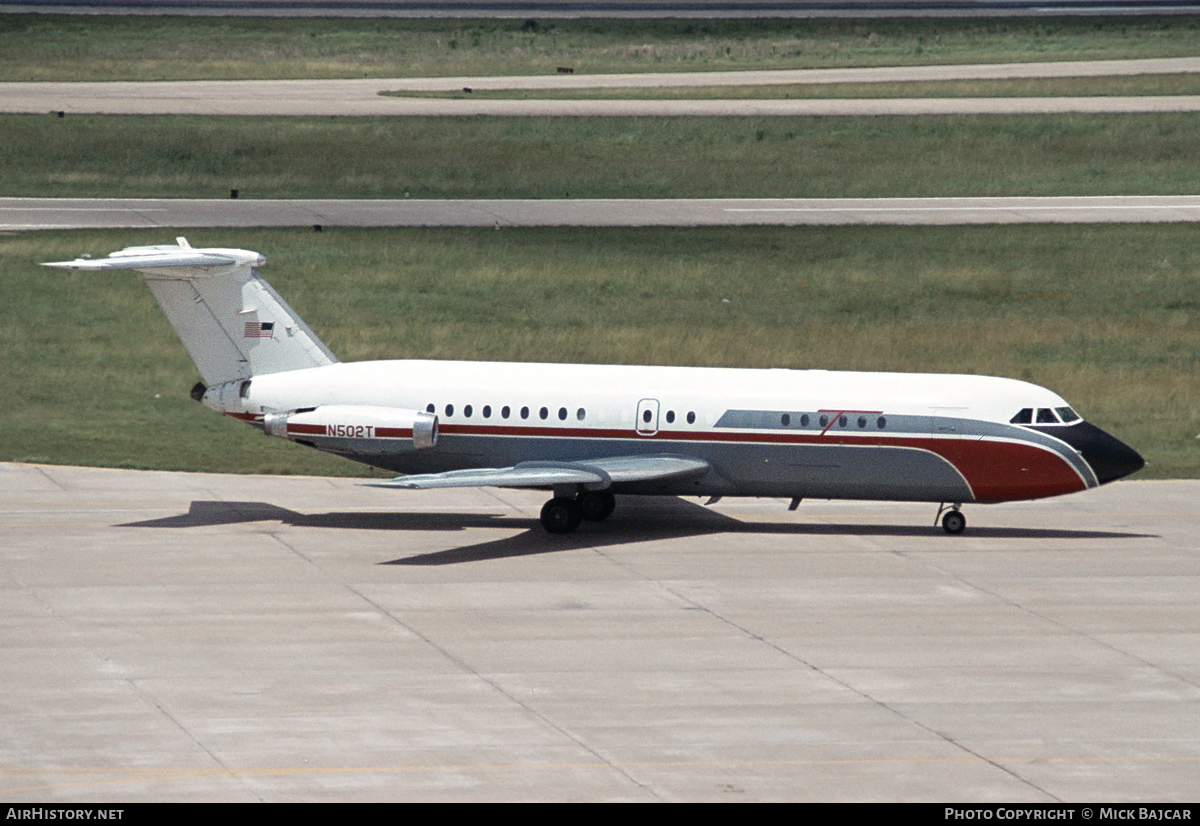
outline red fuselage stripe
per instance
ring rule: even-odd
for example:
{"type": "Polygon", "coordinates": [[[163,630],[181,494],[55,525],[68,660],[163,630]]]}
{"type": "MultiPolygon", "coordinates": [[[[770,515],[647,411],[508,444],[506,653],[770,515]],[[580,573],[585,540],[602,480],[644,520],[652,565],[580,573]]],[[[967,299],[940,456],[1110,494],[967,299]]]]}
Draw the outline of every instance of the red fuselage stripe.
{"type": "MultiPolygon", "coordinates": [[[[485,436],[519,438],[549,438],[630,441],[727,443],[753,445],[798,445],[908,448],[927,451],[940,457],[953,466],[964,478],[978,501],[1004,501],[1037,498],[1084,490],[1087,484],[1067,461],[1052,450],[1033,444],[972,437],[935,437],[843,430],[802,433],[660,431],[652,437],[628,429],[497,425],[441,424],[439,432],[444,436],[485,436]]],[[[289,424],[288,434],[326,436],[326,425],[289,424]]],[[[412,438],[412,429],[376,428],[377,438],[412,438]]],[[[236,418],[254,420],[246,414],[230,414],[236,418]]]]}

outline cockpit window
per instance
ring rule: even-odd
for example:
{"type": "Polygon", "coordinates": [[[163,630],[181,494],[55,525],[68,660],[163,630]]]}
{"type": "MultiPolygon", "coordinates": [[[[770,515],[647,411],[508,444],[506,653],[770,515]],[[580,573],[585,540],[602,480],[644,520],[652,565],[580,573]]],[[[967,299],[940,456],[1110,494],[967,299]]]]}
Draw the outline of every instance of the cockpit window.
{"type": "Polygon", "coordinates": [[[1056,408],[1056,410],[1061,419],[1065,423],[1070,423],[1079,420],[1082,418],[1069,407],[1062,407],[1060,408],[1056,408]]]}
{"type": "Polygon", "coordinates": [[[1024,408],[1017,413],[1009,422],[1013,424],[1031,424],[1033,416],[1033,408],[1024,408]]]}
{"type": "Polygon", "coordinates": [[[1037,423],[1042,424],[1057,424],[1059,421],[1053,410],[1046,408],[1039,408],[1037,412],[1037,423]]]}

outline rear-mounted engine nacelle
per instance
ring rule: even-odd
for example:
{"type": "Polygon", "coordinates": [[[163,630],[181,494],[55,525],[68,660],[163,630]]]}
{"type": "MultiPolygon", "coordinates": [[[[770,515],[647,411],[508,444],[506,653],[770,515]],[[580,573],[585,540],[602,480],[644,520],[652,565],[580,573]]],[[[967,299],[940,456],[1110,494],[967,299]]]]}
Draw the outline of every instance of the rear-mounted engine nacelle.
{"type": "Polygon", "coordinates": [[[359,453],[389,453],[413,451],[435,447],[438,437],[438,421],[436,415],[419,411],[393,408],[343,405],[329,405],[280,413],[269,413],[263,416],[263,429],[270,435],[310,444],[324,450],[359,453]]]}
{"type": "Polygon", "coordinates": [[[199,383],[192,388],[191,394],[192,398],[217,411],[228,414],[235,414],[248,412],[247,398],[250,386],[250,380],[236,380],[205,388],[203,384],[199,383]]]}

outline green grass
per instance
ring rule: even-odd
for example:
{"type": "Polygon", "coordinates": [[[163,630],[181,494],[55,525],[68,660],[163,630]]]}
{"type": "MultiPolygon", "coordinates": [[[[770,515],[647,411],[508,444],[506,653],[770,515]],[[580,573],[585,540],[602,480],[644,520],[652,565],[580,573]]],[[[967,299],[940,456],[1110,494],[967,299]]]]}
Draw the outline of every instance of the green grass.
{"type": "Polygon", "coordinates": [[[0,115],[0,177],[5,195],[53,197],[226,197],[233,188],[244,198],[638,198],[1192,194],[1200,188],[1200,114],[794,118],[249,118],[0,115]]]}
{"type": "Polygon", "coordinates": [[[650,99],[654,100],[699,99],[844,99],[1001,97],[1193,95],[1200,94],[1200,74],[1183,73],[1179,74],[1068,78],[1037,78],[1013,80],[979,80],[916,82],[820,83],[735,86],[606,87],[582,89],[482,89],[442,91],[392,91],[380,93],[388,97],[456,99],[650,99]]]}
{"type": "Polygon", "coordinates": [[[444,20],[223,18],[0,15],[0,80],[121,80],[322,77],[399,77],[554,73],[561,66],[588,73],[864,66],[1194,56],[1200,20],[1189,16],[1092,18],[830,20],[444,20]]]}
{"type": "MultiPolygon", "coordinates": [[[[957,372],[1013,376],[1048,386],[1063,394],[1086,417],[1137,447],[1150,460],[1145,477],[1200,477],[1200,246],[1194,225],[1069,226],[465,230],[198,230],[187,233],[194,245],[233,245],[262,251],[270,260],[266,275],[343,360],[410,357],[957,372]]],[[[127,232],[27,233],[0,239],[0,345],[8,362],[0,378],[0,460],[265,473],[361,473],[361,469],[264,436],[191,402],[186,396],[197,375],[148,292],[133,273],[85,274],[39,268],[37,262],[106,253],[126,244],[169,242],[176,230],[127,232]]]]}

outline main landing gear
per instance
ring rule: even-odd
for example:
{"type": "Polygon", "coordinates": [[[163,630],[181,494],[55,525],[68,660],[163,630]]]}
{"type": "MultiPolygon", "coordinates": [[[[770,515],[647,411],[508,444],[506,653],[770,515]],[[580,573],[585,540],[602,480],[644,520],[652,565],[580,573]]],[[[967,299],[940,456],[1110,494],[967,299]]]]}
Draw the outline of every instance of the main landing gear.
{"type": "Polygon", "coordinates": [[[949,506],[942,502],[935,519],[935,526],[940,518],[942,529],[948,534],[955,535],[963,533],[966,527],[966,518],[960,511],[961,503],[954,503],[949,506]]]}
{"type": "Polygon", "coordinates": [[[557,496],[546,503],[541,510],[540,521],[548,532],[559,534],[571,533],[584,521],[602,521],[612,514],[615,507],[615,497],[609,492],[584,491],[575,497],[557,496]]]}

